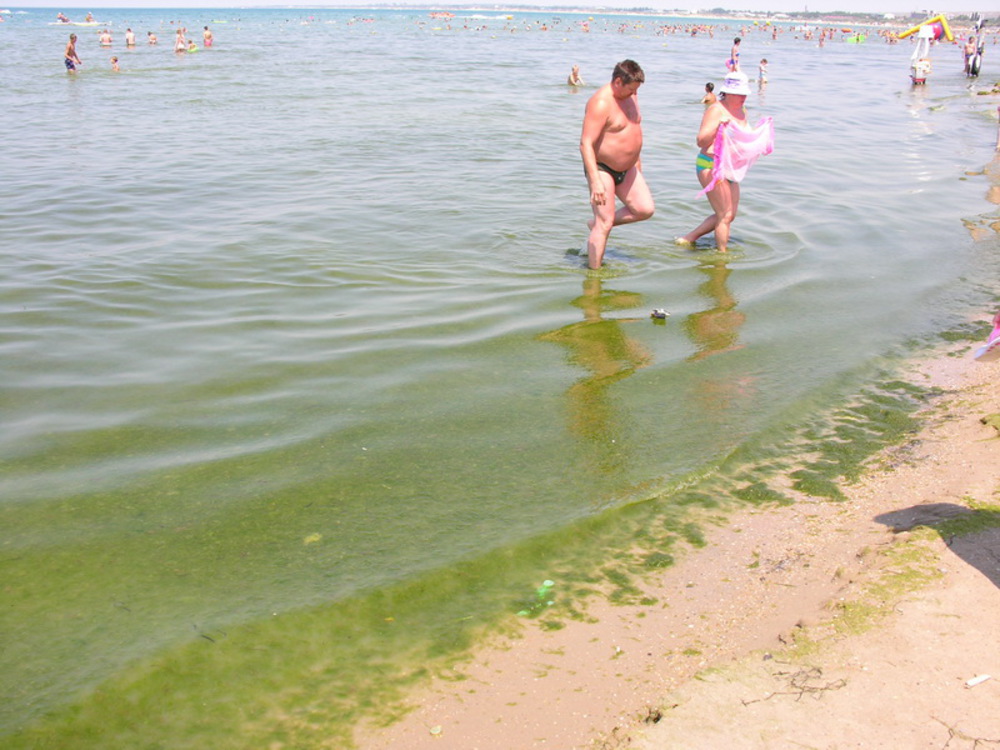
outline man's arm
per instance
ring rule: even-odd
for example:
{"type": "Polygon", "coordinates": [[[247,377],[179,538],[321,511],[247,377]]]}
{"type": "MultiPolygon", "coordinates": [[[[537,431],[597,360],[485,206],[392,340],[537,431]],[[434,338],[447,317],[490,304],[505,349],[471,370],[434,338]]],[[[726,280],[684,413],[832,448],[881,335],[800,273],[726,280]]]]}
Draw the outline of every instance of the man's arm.
{"type": "Polygon", "coordinates": [[[580,150],[591,193],[591,202],[598,205],[603,204],[606,198],[604,184],[598,173],[596,151],[596,146],[604,132],[607,122],[607,102],[601,97],[595,96],[588,102],[585,113],[580,142],[580,150]]]}
{"type": "MultiPolygon", "coordinates": [[[[641,116],[639,108],[638,99],[637,95],[633,93],[632,98],[635,108],[636,116],[641,124],[641,116]]],[[[637,158],[636,167],[637,171],[642,172],[642,162],[641,151],[637,158]]]]}

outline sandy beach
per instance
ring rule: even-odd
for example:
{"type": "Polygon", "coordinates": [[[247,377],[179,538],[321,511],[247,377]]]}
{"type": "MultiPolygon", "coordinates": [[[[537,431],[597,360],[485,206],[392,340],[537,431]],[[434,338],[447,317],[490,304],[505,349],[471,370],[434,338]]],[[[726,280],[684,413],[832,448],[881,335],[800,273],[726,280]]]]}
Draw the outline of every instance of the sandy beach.
{"type": "MultiPolygon", "coordinates": [[[[998,411],[986,379],[998,369],[970,359],[1000,301],[996,95],[990,77],[965,78],[959,45],[936,47],[931,85],[911,85],[911,44],[849,43],[840,21],[822,45],[796,22],[773,28],[679,17],[491,9],[432,19],[428,8],[103,8],[95,33],[77,33],[83,67],[69,75],[63,60],[69,34],[44,7],[10,13],[0,35],[9,85],[0,87],[0,108],[22,127],[4,145],[1,379],[0,608],[0,747],[11,750],[458,748],[667,746],[723,724],[739,727],[741,745],[779,726],[781,742],[823,745],[818,717],[763,713],[836,705],[839,722],[873,693],[914,695],[931,674],[963,711],[997,695],[1000,668],[979,657],[986,627],[967,627],[997,586],[931,615],[962,655],[939,651],[940,634],[902,619],[921,595],[944,603],[953,575],[983,576],[973,556],[931,530],[886,515],[929,504],[933,519],[996,500],[996,429],[977,420],[998,411]],[[578,150],[586,104],[624,58],[641,63],[642,171],[657,204],[652,219],[614,228],[600,273],[587,269],[591,198],[578,150]],[[776,124],[775,148],[748,175],[728,253],[706,235],[694,249],[674,244],[710,213],[695,167],[706,82],[721,88],[737,33],[751,78],[766,57],[769,81],[752,84],[747,114],[776,124]],[[199,54],[173,54],[177,28],[193,30],[199,54]],[[913,548],[926,571],[896,571],[913,548]],[[897,362],[928,358],[928,367],[896,375],[897,362]],[[943,396],[905,382],[945,384],[943,396]],[[565,85],[574,64],[587,84],[565,85]],[[945,336],[962,350],[936,353],[945,336]]],[[[999,735],[938,703],[921,720],[881,706],[888,734],[897,715],[936,745],[999,735]]]]}
{"type": "Polygon", "coordinates": [[[694,748],[999,747],[1000,743],[1000,519],[998,512],[1000,428],[990,416],[1000,413],[999,365],[975,363],[968,344],[935,354],[906,373],[910,381],[939,388],[943,392],[923,414],[924,428],[913,438],[874,457],[863,479],[844,488],[847,502],[817,501],[802,497],[794,505],[743,511],[709,530],[706,547],[688,553],[651,585],[649,593],[662,603],[650,608],[594,604],[589,623],[574,622],[553,633],[529,627],[521,638],[498,640],[476,653],[464,667],[412,697],[413,712],[389,729],[367,730],[357,741],[362,748],[459,748],[481,750],[520,748],[694,748]]]}

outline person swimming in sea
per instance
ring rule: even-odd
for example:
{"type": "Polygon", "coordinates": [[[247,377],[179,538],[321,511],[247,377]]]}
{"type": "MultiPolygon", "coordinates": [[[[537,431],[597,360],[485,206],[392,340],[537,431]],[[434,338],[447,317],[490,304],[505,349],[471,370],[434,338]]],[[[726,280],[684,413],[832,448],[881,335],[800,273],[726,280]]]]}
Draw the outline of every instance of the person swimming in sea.
{"type": "Polygon", "coordinates": [[[714,92],[714,83],[710,82],[705,84],[705,93],[700,102],[707,107],[717,102],[717,97],[714,92]]]}

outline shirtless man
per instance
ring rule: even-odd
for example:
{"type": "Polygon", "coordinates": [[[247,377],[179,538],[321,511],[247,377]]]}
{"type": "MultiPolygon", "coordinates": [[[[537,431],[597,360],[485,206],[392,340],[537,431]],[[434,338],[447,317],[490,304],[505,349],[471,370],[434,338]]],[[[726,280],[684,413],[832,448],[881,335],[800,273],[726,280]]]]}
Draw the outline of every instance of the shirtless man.
{"type": "Polygon", "coordinates": [[[640,153],[642,145],[641,117],[636,92],[645,79],[641,66],[631,60],[624,60],[616,65],[610,83],[603,86],[588,100],[581,135],[580,150],[589,187],[594,218],[588,223],[591,229],[588,241],[588,266],[593,269],[601,267],[608,237],[613,226],[644,220],[654,215],[654,202],[641,171],[640,153]],[[625,205],[616,211],[615,195],[625,205]]]}
{"type": "Polygon", "coordinates": [[[964,72],[966,75],[970,75],[970,63],[977,50],[976,41],[974,36],[970,36],[964,47],[963,54],[964,52],[964,72]]]}

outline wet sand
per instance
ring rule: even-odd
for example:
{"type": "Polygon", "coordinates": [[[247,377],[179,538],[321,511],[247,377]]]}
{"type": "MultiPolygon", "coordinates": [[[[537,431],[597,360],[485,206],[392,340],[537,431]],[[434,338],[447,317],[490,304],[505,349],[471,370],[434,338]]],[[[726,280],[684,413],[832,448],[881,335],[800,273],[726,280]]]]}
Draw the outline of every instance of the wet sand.
{"type": "Polygon", "coordinates": [[[924,412],[925,426],[916,437],[875,457],[860,481],[843,487],[847,502],[801,499],[791,506],[745,510],[706,530],[707,547],[689,552],[647,587],[659,603],[651,607],[591,604],[589,622],[572,622],[552,633],[529,626],[522,637],[498,639],[481,649],[455,674],[437,680],[412,699],[414,710],[389,729],[367,729],[357,737],[360,748],[460,748],[482,750],[521,748],[899,747],[1000,747],[1000,530],[990,527],[1000,503],[1000,428],[981,419],[1000,413],[1000,364],[976,364],[968,344],[912,366],[909,379],[944,391],[924,412]],[[934,525],[960,516],[979,522],[982,530],[960,536],[933,532],[934,525]],[[987,674],[991,677],[970,687],[966,682],[987,674]],[[971,513],[976,502],[995,506],[971,513]]]}

